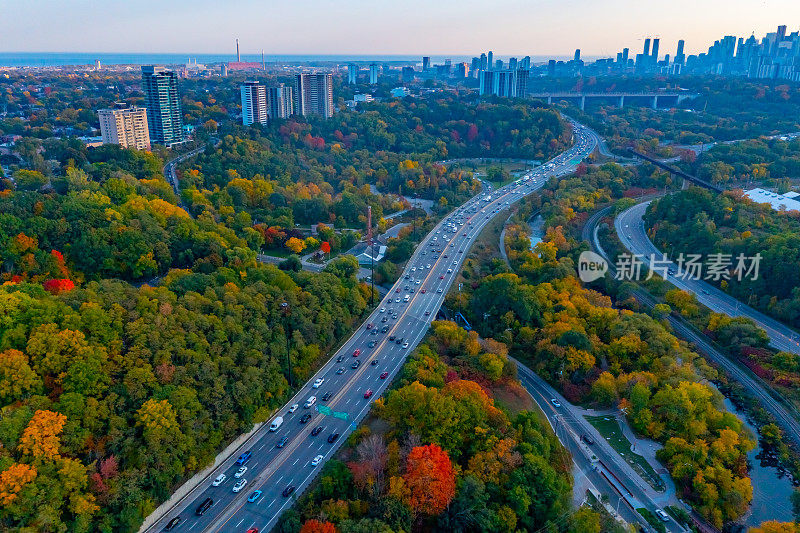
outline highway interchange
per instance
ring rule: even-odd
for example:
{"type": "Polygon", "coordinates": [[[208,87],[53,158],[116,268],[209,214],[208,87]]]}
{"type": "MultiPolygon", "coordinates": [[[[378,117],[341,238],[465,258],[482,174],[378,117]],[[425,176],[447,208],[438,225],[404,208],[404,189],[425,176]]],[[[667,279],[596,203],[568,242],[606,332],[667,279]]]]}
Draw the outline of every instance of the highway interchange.
{"type": "Polygon", "coordinates": [[[238,450],[225,460],[145,531],[161,531],[177,516],[182,520],[172,531],[269,531],[281,515],[308,486],[325,462],[331,458],[355,425],[366,416],[372,402],[384,392],[410,353],[424,337],[470,247],[487,223],[511,204],[542,187],[552,177],[559,177],[571,173],[581,160],[593,152],[598,142],[597,134],[574,122],[575,145],[521,178],[494,191],[486,190],[444,218],[420,243],[400,278],[365,322],[275,416],[283,416],[283,424],[273,433],[265,423],[238,450]],[[238,455],[247,450],[253,452],[243,477],[248,483],[238,492],[233,492],[238,455]],[[348,415],[346,420],[323,414],[315,410],[320,404],[348,415]],[[196,516],[195,510],[208,497],[214,504],[201,516],[196,516]],[[308,409],[302,407],[310,396],[316,396],[316,405],[308,409]],[[211,482],[221,474],[226,476],[225,481],[214,487],[211,482]],[[254,502],[247,501],[255,490],[263,491],[254,502]],[[311,466],[311,461],[319,455],[323,456],[318,466],[311,466]],[[284,490],[294,486],[293,495],[283,496],[284,490]],[[323,427],[318,435],[311,436],[313,428],[323,427]],[[339,433],[334,443],[329,443],[329,436],[339,433]],[[312,386],[319,379],[324,380],[318,389],[312,386]],[[303,415],[310,415],[310,420],[300,423],[303,415]],[[281,449],[276,446],[285,436],[286,440],[281,449]],[[289,412],[293,404],[300,405],[295,412],[289,412]],[[329,392],[328,401],[321,400],[329,392]]]}

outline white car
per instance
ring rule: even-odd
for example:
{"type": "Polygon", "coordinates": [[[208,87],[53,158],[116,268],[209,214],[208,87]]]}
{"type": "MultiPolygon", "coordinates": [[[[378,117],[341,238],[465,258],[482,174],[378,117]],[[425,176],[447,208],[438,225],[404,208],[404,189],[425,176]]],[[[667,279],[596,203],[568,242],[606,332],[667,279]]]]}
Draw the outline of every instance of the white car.
{"type": "Polygon", "coordinates": [[[385,306],[384,308],[383,306],[379,311],[380,313],[384,313],[386,310],[385,306]]]}
{"type": "Polygon", "coordinates": [[[409,347],[409,343],[408,342],[404,342],[402,345],[403,350],[404,349],[407,349],[409,347]]]}
{"type": "Polygon", "coordinates": [[[247,483],[247,479],[240,479],[232,488],[233,493],[237,493],[240,491],[245,487],[247,483]]]}
{"type": "Polygon", "coordinates": [[[326,380],[323,378],[317,378],[312,386],[314,389],[318,389],[323,383],[326,380]]]}
{"type": "Polygon", "coordinates": [[[295,403],[297,404],[294,404],[290,407],[288,412],[290,413],[294,413],[299,407],[299,404],[295,403]]]}
{"type": "Polygon", "coordinates": [[[318,455],[311,461],[310,465],[314,467],[320,464],[320,463],[323,459],[323,455],[318,455]]]}
{"type": "Polygon", "coordinates": [[[236,473],[235,472],[234,477],[238,479],[242,477],[246,472],[248,468],[246,466],[242,466],[242,467],[238,469],[236,473]]]}
{"type": "Polygon", "coordinates": [[[212,486],[218,486],[222,484],[226,479],[226,475],[224,474],[219,474],[221,475],[217,476],[212,483],[212,486]]]}

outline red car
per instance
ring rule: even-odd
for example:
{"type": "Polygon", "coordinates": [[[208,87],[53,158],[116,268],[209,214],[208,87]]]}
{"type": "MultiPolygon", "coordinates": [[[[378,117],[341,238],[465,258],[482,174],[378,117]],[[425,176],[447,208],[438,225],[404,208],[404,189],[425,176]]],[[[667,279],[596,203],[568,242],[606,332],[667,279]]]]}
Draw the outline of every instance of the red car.
{"type": "Polygon", "coordinates": [[[388,376],[388,372],[384,371],[380,376],[380,379],[386,379],[388,376]]]}
{"type": "Polygon", "coordinates": [[[372,323],[368,323],[366,326],[366,328],[367,330],[371,329],[374,325],[372,323]]]}
{"type": "Polygon", "coordinates": [[[398,287],[395,291],[396,293],[400,293],[400,288],[398,287]]]}
{"type": "Polygon", "coordinates": [[[364,398],[367,399],[371,397],[373,395],[373,391],[370,389],[368,389],[364,394],[364,398]]]}
{"type": "Polygon", "coordinates": [[[444,279],[444,276],[442,275],[440,275],[439,279],[442,280],[444,279]]]}
{"type": "Polygon", "coordinates": [[[258,528],[251,528],[247,530],[247,533],[258,533],[258,528]]]}
{"type": "Polygon", "coordinates": [[[357,357],[361,354],[361,350],[360,349],[356,349],[353,353],[353,357],[357,357]]]}
{"type": "Polygon", "coordinates": [[[426,289],[422,289],[421,292],[423,294],[427,293],[426,292],[426,289]]]}

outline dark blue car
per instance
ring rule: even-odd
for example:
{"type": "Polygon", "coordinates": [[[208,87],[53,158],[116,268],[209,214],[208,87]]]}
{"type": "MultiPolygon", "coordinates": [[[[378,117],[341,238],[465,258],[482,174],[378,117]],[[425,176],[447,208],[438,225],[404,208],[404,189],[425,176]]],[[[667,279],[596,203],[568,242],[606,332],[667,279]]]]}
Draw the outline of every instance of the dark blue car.
{"type": "Polygon", "coordinates": [[[240,455],[241,456],[237,459],[236,463],[239,467],[243,465],[251,458],[252,452],[249,450],[240,455]]]}

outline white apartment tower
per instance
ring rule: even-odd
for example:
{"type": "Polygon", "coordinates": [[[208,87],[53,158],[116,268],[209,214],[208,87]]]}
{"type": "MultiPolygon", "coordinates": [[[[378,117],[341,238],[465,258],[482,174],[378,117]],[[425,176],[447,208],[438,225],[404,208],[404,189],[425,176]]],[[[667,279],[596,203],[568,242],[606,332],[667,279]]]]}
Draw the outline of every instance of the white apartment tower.
{"type": "Polygon", "coordinates": [[[242,123],[246,126],[255,123],[262,124],[266,124],[268,119],[266,89],[266,87],[257,81],[246,81],[240,86],[241,92],[242,118],[242,123]]]}
{"type": "Polygon", "coordinates": [[[139,107],[120,107],[110,109],[100,109],[98,112],[103,143],[108,144],[117,144],[125,148],[134,148],[140,150],[150,150],[150,137],[148,129],[147,109],[139,107]]]}

